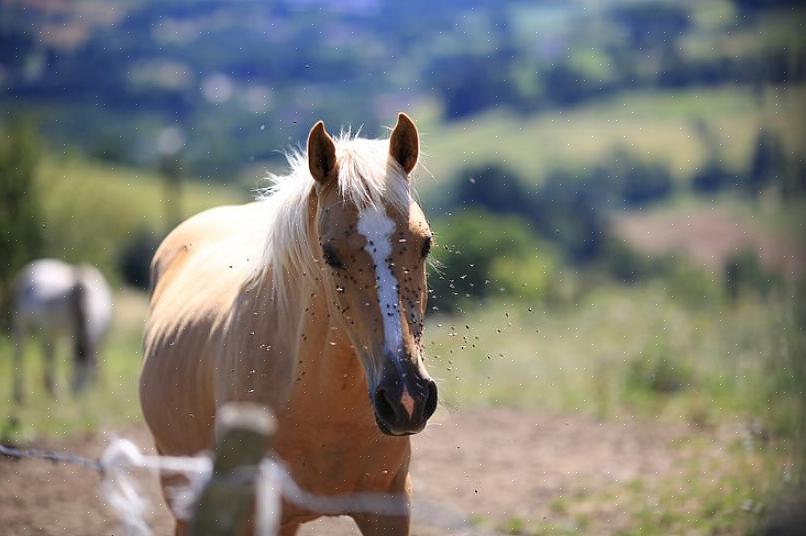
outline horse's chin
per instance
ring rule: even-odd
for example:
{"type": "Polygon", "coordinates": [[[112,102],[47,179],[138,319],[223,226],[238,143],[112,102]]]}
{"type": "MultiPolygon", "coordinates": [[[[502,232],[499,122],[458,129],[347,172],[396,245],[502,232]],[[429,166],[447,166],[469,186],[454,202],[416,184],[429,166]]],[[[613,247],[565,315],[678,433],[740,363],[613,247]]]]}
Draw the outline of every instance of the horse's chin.
{"type": "Polygon", "coordinates": [[[385,435],[396,437],[401,437],[413,435],[423,430],[407,432],[403,432],[393,431],[389,429],[387,425],[384,424],[376,414],[375,419],[377,425],[380,431],[385,435]]]}

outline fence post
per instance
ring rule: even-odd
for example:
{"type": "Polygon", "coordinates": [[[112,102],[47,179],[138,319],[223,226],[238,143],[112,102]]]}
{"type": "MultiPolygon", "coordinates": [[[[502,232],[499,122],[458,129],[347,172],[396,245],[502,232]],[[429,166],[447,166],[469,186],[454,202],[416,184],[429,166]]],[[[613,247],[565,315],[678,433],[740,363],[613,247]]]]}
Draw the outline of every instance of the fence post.
{"type": "Polygon", "coordinates": [[[190,526],[190,536],[227,536],[244,533],[251,525],[247,520],[254,511],[255,487],[235,482],[238,471],[250,471],[245,475],[256,476],[258,464],[272,447],[273,434],[276,426],[271,412],[264,406],[253,403],[233,403],[220,406],[216,419],[216,442],[212,477],[200,494],[190,526]]]}

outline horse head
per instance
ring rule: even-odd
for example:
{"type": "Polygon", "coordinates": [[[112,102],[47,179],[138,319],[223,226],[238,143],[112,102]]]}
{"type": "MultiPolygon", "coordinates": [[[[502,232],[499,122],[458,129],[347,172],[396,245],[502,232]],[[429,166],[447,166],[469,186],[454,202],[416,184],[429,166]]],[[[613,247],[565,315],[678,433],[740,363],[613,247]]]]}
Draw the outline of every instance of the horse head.
{"type": "Polygon", "coordinates": [[[427,299],[426,262],[431,245],[431,232],[423,212],[411,194],[410,175],[417,162],[419,153],[419,135],[413,123],[405,114],[401,114],[388,142],[388,157],[384,166],[361,165],[360,149],[353,153],[337,154],[336,145],[321,121],[314,126],[308,138],[308,164],[315,183],[316,210],[313,223],[318,241],[317,259],[321,268],[323,282],[329,298],[331,314],[346,332],[365,371],[369,395],[380,431],[390,435],[404,435],[420,432],[437,406],[437,386],[425,370],[421,339],[427,299]],[[371,181],[382,186],[384,197],[358,203],[347,194],[344,182],[371,181]]]}

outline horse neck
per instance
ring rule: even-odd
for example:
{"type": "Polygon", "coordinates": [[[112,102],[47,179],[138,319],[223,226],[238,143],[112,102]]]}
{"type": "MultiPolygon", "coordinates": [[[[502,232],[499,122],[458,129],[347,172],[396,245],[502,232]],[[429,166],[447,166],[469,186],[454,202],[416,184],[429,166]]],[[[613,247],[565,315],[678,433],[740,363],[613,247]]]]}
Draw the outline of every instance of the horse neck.
{"type": "MultiPolygon", "coordinates": [[[[367,404],[367,388],[363,369],[337,317],[330,312],[328,294],[321,276],[315,273],[286,273],[282,282],[285,291],[279,295],[272,286],[273,275],[268,271],[261,274],[262,280],[247,281],[240,309],[241,333],[259,333],[265,337],[261,342],[264,348],[271,346],[275,357],[279,362],[274,364],[289,372],[291,385],[288,391],[288,408],[301,408],[313,403],[330,405],[337,398],[347,405],[367,404]]],[[[312,233],[310,243],[317,244],[315,220],[317,198],[314,194],[309,198],[307,230],[312,233]]]]}
{"type": "MultiPolygon", "coordinates": [[[[338,414],[331,416],[337,419],[349,415],[366,418],[356,407],[364,408],[368,412],[367,395],[367,384],[362,366],[336,313],[331,313],[329,305],[333,298],[329,296],[322,277],[317,274],[306,274],[294,277],[289,274],[286,283],[293,303],[277,304],[275,312],[278,318],[286,318],[288,325],[278,330],[279,338],[294,338],[294,342],[288,349],[286,354],[291,360],[292,382],[289,394],[289,407],[307,412],[311,404],[317,405],[317,411],[311,412],[321,414],[321,407],[338,410],[338,414]]],[[[309,232],[316,232],[312,219],[308,226],[309,232]]],[[[314,205],[309,212],[312,218],[316,212],[314,205]]],[[[318,238],[314,238],[311,243],[318,244],[318,238]]],[[[373,427],[375,421],[370,418],[373,427]]]]}

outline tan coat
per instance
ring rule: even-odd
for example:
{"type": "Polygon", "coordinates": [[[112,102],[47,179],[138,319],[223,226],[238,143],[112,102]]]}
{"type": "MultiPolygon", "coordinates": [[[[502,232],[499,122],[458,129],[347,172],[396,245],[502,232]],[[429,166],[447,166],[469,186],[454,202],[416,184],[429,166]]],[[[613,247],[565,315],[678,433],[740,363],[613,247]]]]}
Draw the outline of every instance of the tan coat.
{"type": "MultiPolygon", "coordinates": [[[[288,283],[288,303],[281,304],[273,292],[271,269],[255,273],[273,223],[270,203],[260,202],[212,209],[188,219],[168,235],[156,253],[152,266],[152,293],[145,337],[145,359],[139,386],[143,413],[161,455],[192,455],[212,446],[216,408],[226,401],[253,401],[269,405],[277,416],[276,454],[287,464],[296,482],[308,492],[323,495],[339,495],[362,491],[409,494],[410,441],[408,435],[394,436],[381,432],[367,386],[384,385],[393,368],[379,355],[384,339],[383,311],[365,297],[378,285],[371,269],[373,262],[366,241],[349,235],[358,217],[357,209],[339,201],[342,193],[324,180],[309,190],[307,231],[322,241],[337,231],[320,228],[334,216],[345,222],[344,243],[331,240],[343,251],[355,244],[346,267],[330,268],[319,258],[316,262],[322,273],[290,275],[288,283]],[[350,306],[363,301],[365,306],[357,314],[350,306]],[[328,207],[341,206],[344,212],[336,214],[328,207]],[[348,275],[355,290],[345,289],[348,275]]],[[[399,280],[399,318],[403,325],[400,358],[413,379],[402,400],[409,416],[413,415],[407,395],[430,380],[422,367],[419,337],[425,308],[425,272],[416,247],[396,248],[390,256],[391,275],[399,280]]],[[[430,234],[420,209],[413,203],[408,212],[394,215],[394,224],[404,243],[413,244],[430,234]]],[[[408,534],[409,517],[387,517],[371,514],[354,514],[364,534],[408,534]]],[[[294,534],[298,525],[319,515],[285,503],[282,516],[283,534],[294,534]]],[[[412,433],[421,429],[432,410],[417,410],[423,421],[411,424],[412,433]]]]}

